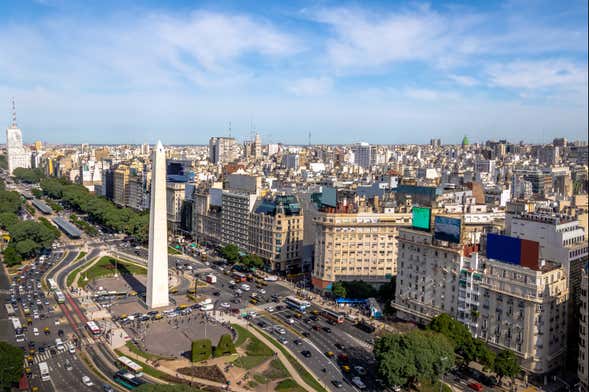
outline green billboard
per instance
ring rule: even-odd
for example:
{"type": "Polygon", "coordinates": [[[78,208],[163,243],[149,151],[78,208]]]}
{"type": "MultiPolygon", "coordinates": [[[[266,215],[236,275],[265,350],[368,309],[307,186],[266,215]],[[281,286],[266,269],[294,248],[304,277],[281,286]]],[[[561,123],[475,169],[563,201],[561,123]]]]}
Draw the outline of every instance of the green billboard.
{"type": "Polygon", "coordinates": [[[412,212],[412,224],[413,228],[424,230],[430,230],[431,209],[427,207],[413,207],[412,212]]]}

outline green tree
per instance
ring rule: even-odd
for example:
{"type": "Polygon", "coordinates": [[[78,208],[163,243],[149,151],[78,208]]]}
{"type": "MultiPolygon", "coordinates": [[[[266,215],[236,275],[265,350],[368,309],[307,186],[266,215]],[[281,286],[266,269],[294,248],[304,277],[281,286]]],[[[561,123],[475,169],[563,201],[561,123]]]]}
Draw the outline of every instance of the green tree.
{"type": "Polygon", "coordinates": [[[233,263],[239,261],[239,248],[234,244],[229,244],[227,245],[221,249],[221,255],[230,262],[233,263]]]}
{"type": "Polygon", "coordinates": [[[347,296],[347,291],[342,282],[334,282],[332,285],[332,289],[331,289],[333,296],[337,297],[346,298],[347,296]]]}
{"type": "Polygon", "coordinates": [[[4,212],[0,213],[0,227],[5,230],[9,227],[19,222],[19,218],[18,217],[15,213],[11,212],[4,212]]]}
{"type": "Polygon", "coordinates": [[[505,376],[512,378],[516,376],[521,372],[521,368],[518,362],[517,358],[514,353],[508,350],[503,350],[497,354],[494,363],[494,370],[500,380],[505,376]]]}
{"type": "Polygon", "coordinates": [[[20,241],[15,244],[15,248],[17,252],[21,255],[23,259],[27,259],[35,256],[40,247],[36,242],[30,239],[25,239],[27,240],[20,241]]]}
{"type": "Polygon", "coordinates": [[[22,205],[22,199],[20,195],[16,192],[12,191],[0,191],[0,212],[8,212],[17,213],[20,209],[22,205]]]}
{"type": "Polygon", "coordinates": [[[261,268],[264,266],[264,262],[262,258],[256,255],[249,254],[244,256],[240,258],[240,263],[249,268],[261,268]]]}
{"type": "Polygon", "coordinates": [[[433,382],[442,374],[452,367],[454,363],[454,347],[450,340],[441,334],[430,331],[415,330],[406,334],[390,334],[377,339],[374,346],[374,354],[377,361],[377,368],[379,376],[390,386],[397,385],[408,385],[415,384],[419,378],[433,382]]]}
{"type": "Polygon", "coordinates": [[[29,183],[38,183],[41,179],[45,177],[42,170],[37,168],[32,169],[28,168],[15,168],[13,171],[13,176],[18,180],[22,182],[29,183]]]}
{"type": "Polygon", "coordinates": [[[212,344],[210,339],[199,339],[192,342],[192,353],[191,357],[193,362],[199,362],[210,358],[212,354],[212,344]]]}
{"type": "Polygon", "coordinates": [[[2,341],[0,341],[0,365],[0,389],[3,390],[7,390],[16,385],[21,377],[23,373],[24,351],[19,348],[2,341]]]}
{"type": "Polygon", "coordinates": [[[223,334],[220,338],[218,343],[214,350],[213,356],[216,358],[226,355],[228,355],[236,353],[236,349],[235,349],[231,335],[227,334],[223,334]]]}
{"type": "Polygon", "coordinates": [[[6,155],[2,154],[1,156],[0,154],[0,168],[7,170],[8,168],[8,164],[6,155]]]}
{"type": "Polygon", "coordinates": [[[4,249],[3,254],[3,259],[4,263],[8,266],[10,266],[18,264],[22,261],[22,257],[14,247],[13,245],[9,245],[4,249]]]}
{"type": "Polygon", "coordinates": [[[441,315],[434,317],[428,326],[428,329],[441,333],[448,338],[454,343],[457,352],[462,356],[465,365],[476,359],[476,347],[469,329],[462,323],[454,319],[447,314],[441,314],[441,315]]]}
{"type": "Polygon", "coordinates": [[[492,351],[486,343],[480,339],[475,339],[476,353],[476,357],[478,362],[483,365],[483,367],[487,370],[493,371],[496,355],[494,351],[492,351]]]}
{"type": "Polygon", "coordinates": [[[345,287],[348,298],[361,299],[371,298],[372,297],[376,297],[377,291],[373,286],[368,283],[358,280],[350,282],[343,282],[344,287],[345,287]]]}

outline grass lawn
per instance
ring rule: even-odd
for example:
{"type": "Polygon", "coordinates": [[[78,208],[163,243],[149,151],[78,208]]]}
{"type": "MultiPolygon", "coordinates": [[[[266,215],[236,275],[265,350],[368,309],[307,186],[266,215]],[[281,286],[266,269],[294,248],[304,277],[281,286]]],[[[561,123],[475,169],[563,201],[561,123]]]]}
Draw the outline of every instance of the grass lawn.
{"type": "Polygon", "coordinates": [[[180,254],[183,253],[178,250],[170,246],[168,246],[168,253],[174,255],[180,254]]]}
{"type": "Polygon", "coordinates": [[[452,392],[448,385],[444,384],[442,384],[442,389],[440,389],[440,381],[438,380],[434,383],[432,383],[428,380],[421,380],[420,385],[420,386],[417,391],[424,392],[438,392],[441,390],[444,392],[452,392]]]}
{"type": "Polygon", "coordinates": [[[236,360],[232,363],[236,366],[244,369],[249,370],[258,366],[262,363],[268,359],[268,357],[266,356],[241,356],[236,360]]]}
{"type": "Polygon", "coordinates": [[[290,379],[286,379],[281,381],[276,385],[275,390],[276,391],[298,392],[301,391],[301,392],[305,391],[305,389],[299,386],[294,380],[290,379]]]}
{"type": "Polygon", "coordinates": [[[267,334],[259,329],[257,330],[264,335],[269,341],[285,355],[291,364],[303,379],[309,386],[313,388],[317,391],[324,392],[328,391],[322,386],[319,383],[290,353],[288,350],[287,350],[272,337],[267,334]]]}
{"type": "Polygon", "coordinates": [[[76,258],[75,261],[78,261],[87,255],[87,252],[81,251],[76,258]]]}
{"type": "Polygon", "coordinates": [[[113,275],[115,271],[115,264],[119,274],[127,274],[144,275],[148,272],[146,268],[122,261],[109,256],[103,256],[100,260],[83,273],[78,280],[78,286],[84,287],[88,281],[96,278],[113,275]],[[88,280],[85,280],[86,276],[88,280]]]}
{"type": "Polygon", "coordinates": [[[284,378],[289,376],[288,372],[280,360],[274,358],[270,363],[270,365],[266,371],[264,371],[263,376],[273,380],[284,378]]]}
{"type": "Polygon", "coordinates": [[[254,380],[258,383],[261,384],[265,384],[269,382],[269,379],[263,375],[258,373],[257,373],[253,375],[254,380]]]}

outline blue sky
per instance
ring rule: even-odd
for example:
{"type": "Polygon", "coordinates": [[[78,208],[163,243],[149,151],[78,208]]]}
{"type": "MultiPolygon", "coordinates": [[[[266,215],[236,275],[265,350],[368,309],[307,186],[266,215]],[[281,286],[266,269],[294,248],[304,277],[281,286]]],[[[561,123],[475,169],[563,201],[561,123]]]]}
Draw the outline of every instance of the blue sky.
{"type": "Polygon", "coordinates": [[[557,136],[586,140],[588,123],[587,1],[490,1],[428,2],[234,1],[110,1],[24,0],[0,3],[0,96],[6,103],[0,114],[0,122],[10,123],[10,97],[16,98],[18,122],[28,143],[37,140],[55,143],[136,143],[162,141],[169,144],[206,143],[210,135],[227,135],[230,122],[233,136],[244,139],[257,129],[265,142],[306,143],[310,131],[313,143],[425,143],[434,136],[455,144],[466,134],[474,141],[505,138],[513,141],[546,142],[557,136]]]}

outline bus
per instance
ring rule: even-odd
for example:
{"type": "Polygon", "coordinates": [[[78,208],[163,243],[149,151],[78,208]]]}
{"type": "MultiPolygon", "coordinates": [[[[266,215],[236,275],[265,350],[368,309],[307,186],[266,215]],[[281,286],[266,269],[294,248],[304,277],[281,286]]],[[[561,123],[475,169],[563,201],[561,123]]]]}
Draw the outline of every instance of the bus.
{"type": "Polygon", "coordinates": [[[58,286],[54,279],[51,278],[47,279],[47,280],[49,287],[50,291],[54,291],[58,290],[58,286]]]}
{"type": "Polygon", "coordinates": [[[41,362],[37,365],[39,365],[39,369],[42,381],[50,381],[50,377],[49,370],[47,363],[48,362],[41,362]]]}
{"type": "Polygon", "coordinates": [[[55,298],[58,304],[62,304],[65,303],[65,297],[63,293],[59,290],[55,290],[54,292],[55,298]]]}
{"type": "Polygon", "coordinates": [[[8,316],[14,316],[16,314],[15,311],[14,307],[10,304],[5,304],[5,306],[7,313],[8,316]]]}
{"type": "Polygon", "coordinates": [[[146,383],[141,378],[137,377],[125,370],[118,370],[113,376],[113,380],[118,384],[130,390],[137,388],[146,383]]]}
{"type": "Polygon", "coordinates": [[[330,310],[328,309],[324,309],[321,313],[322,316],[328,320],[330,320],[339,324],[344,323],[345,319],[344,315],[338,313],[330,310]]]}
{"type": "Polygon", "coordinates": [[[97,323],[94,321],[88,321],[86,324],[86,328],[93,334],[91,335],[97,336],[101,334],[101,330],[97,323]]]}
{"type": "Polygon", "coordinates": [[[15,333],[15,338],[17,343],[20,343],[25,341],[25,336],[23,332],[24,332],[20,321],[17,317],[12,317],[11,320],[15,333]]]}
{"type": "Polygon", "coordinates": [[[123,356],[119,356],[117,359],[117,362],[120,367],[128,371],[133,375],[136,377],[140,377],[143,376],[143,368],[139,365],[127,357],[123,356]]]}
{"type": "Polygon", "coordinates": [[[243,273],[236,271],[235,270],[232,274],[232,276],[236,282],[241,283],[246,282],[247,280],[247,276],[243,273]]]}
{"type": "Polygon", "coordinates": [[[304,313],[309,306],[310,308],[310,303],[307,301],[298,299],[298,298],[291,296],[289,296],[285,298],[283,302],[289,307],[297,310],[301,312],[302,313],[304,313]]]}

